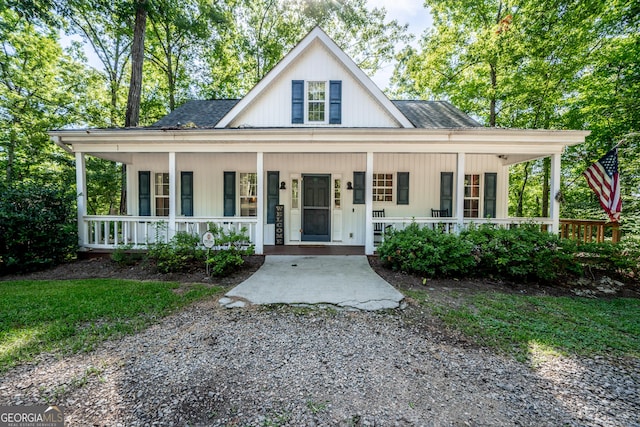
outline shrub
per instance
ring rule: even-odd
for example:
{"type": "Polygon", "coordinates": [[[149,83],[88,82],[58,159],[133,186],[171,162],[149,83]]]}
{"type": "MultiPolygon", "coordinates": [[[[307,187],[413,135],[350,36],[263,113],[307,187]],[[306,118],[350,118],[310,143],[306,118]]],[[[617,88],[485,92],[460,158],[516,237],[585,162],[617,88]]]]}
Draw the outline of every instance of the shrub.
{"type": "Polygon", "coordinates": [[[185,232],[177,232],[169,243],[155,243],[149,246],[148,257],[155,262],[158,271],[164,274],[169,273],[184,272],[193,266],[193,263],[199,260],[204,260],[204,252],[198,248],[199,241],[199,237],[185,232]]]}
{"type": "Polygon", "coordinates": [[[612,276],[619,275],[629,276],[637,279],[640,274],[640,241],[632,239],[626,239],[616,245],[610,242],[596,243],[581,243],[577,245],[577,253],[578,259],[584,266],[590,270],[597,270],[603,274],[612,276]]]}
{"type": "Polygon", "coordinates": [[[19,187],[2,189],[0,200],[0,274],[17,273],[43,269],[72,258],[76,253],[78,241],[73,195],[60,189],[35,185],[24,185],[19,187]]]}
{"type": "Polygon", "coordinates": [[[249,239],[246,228],[243,228],[239,231],[231,230],[226,232],[220,227],[210,224],[208,229],[215,235],[216,250],[207,252],[207,269],[210,274],[214,276],[225,276],[237,271],[244,262],[243,256],[254,254],[254,247],[249,244],[249,239]]]}
{"type": "Polygon", "coordinates": [[[479,227],[471,227],[460,234],[461,238],[472,243],[473,247],[473,252],[478,262],[476,272],[479,276],[491,276],[522,280],[553,280],[567,273],[577,273],[580,269],[579,265],[575,258],[575,244],[567,240],[562,240],[556,235],[539,230],[538,225],[524,225],[509,230],[492,225],[483,225],[479,227]]]}
{"type": "Polygon", "coordinates": [[[473,245],[468,241],[462,239],[458,236],[429,228],[422,228],[417,224],[413,223],[403,230],[392,230],[385,235],[385,239],[378,248],[378,254],[384,265],[398,271],[412,273],[428,277],[443,276],[448,277],[469,275],[477,262],[472,253],[473,245]]]}

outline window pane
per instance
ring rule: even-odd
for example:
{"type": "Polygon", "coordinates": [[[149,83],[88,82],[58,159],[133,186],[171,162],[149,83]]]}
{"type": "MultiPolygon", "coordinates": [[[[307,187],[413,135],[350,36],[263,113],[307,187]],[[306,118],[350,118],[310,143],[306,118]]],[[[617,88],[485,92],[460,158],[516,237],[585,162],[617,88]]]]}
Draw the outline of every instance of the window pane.
{"type": "Polygon", "coordinates": [[[335,179],[334,182],[334,207],[336,208],[340,208],[341,206],[341,179],[335,179]]]}
{"type": "Polygon", "coordinates": [[[240,197],[240,216],[257,216],[257,173],[240,173],[240,187],[239,191],[240,197]]]}
{"type": "Polygon", "coordinates": [[[308,106],[308,121],[313,122],[325,121],[325,112],[326,90],[326,82],[312,82],[314,81],[308,83],[308,92],[307,96],[308,106]]]}
{"type": "Polygon", "coordinates": [[[297,209],[299,206],[299,180],[297,179],[292,179],[292,190],[291,188],[292,193],[291,195],[292,201],[291,201],[293,209],[297,209]]]}

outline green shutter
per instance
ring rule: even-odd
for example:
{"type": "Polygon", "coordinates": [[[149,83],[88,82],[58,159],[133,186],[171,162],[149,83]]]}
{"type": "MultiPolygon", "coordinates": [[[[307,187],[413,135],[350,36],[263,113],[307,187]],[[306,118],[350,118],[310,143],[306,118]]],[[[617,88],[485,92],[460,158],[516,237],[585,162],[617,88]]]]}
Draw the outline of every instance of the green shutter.
{"type": "Polygon", "coordinates": [[[353,204],[365,204],[366,190],[366,183],[365,172],[354,172],[353,177],[353,204]]]}
{"type": "Polygon", "coordinates": [[[409,205],[409,172],[397,172],[397,205],[409,205]]]}
{"type": "Polygon", "coordinates": [[[453,172],[441,172],[440,200],[440,210],[448,209],[449,216],[453,216],[453,172]]]}
{"type": "Polygon", "coordinates": [[[151,216],[151,188],[150,171],[138,171],[138,185],[139,207],[139,216],[151,216]]]}
{"type": "Polygon", "coordinates": [[[497,202],[497,173],[485,173],[484,192],[484,218],[496,218],[497,202]]]}
{"type": "Polygon", "coordinates": [[[279,203],[279,171],[267,171],[267,224],[275,224],[276,207],[279,203]]]}
{"type": "Polygon", "coordinates": [[[224,180],[223,184],[224,188],[223,205],[224,203],[224,216],[236,216],[236,172],[224,172],[224,180]]]}
{"type": "Polygon", "coordinates": [[[181,211],[182,215],[187,216],[193,216],[193,172],[181,172],[181,211]]]}
{"type": "Polygon", "coordinates": [[[342,87],[342,81],[330,81],[330,91],[329,122],[331,124],[341,124],[341,109],[342,87]]]}
{"type": "Polygon", "coordinates": [[[292,80],[292,124],[304,124],[304,80],[292,80]]]}

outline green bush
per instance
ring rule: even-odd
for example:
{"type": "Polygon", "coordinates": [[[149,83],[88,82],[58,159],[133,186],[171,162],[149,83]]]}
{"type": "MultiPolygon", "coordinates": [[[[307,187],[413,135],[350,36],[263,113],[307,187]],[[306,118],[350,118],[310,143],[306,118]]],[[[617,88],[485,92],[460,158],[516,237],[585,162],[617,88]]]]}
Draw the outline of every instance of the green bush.
{"type": "Polygon", "coordinates": [[[638,278],[640,274],[640,241],[633,239],[626,239],[616,245],[610,242],[596,243],[581,243],[577,245],[577,254],[578,258],[584,266],[592,272],[596,270],[603,274],[612,276],[619,275],[638,278]]]}
{"type": "Polygon", "coordinates": [[[473,244],[473,253],[477,260],[476,274],[481,276],[498,277],[520,280],[537,280],[550,281],[569,273],[576,273],[580,271],[580,267],[575,257],[575,244],[567,240],[562,240],[556,235],[540,230],[538,225],[524,225],[514,228],[506,229],[491,225],[483,225],[479,227],[471,227],[461,233],[460,238],[473,244]]]}
{"type": "Polygon", "coordinates": [[[0,274],[18,273],[43,269],[72,258],[77,251],[78,237],[73,195],[56,188],[31,185],[25,185],[18,187],[1,189],[0,202],[0,274]]]}
{"type": "Polygon", "coordinates": [[[254,247],[249,243],[249,239],[246,228],[242,228],[239,232],[234,230],[226,232],[220,227],[210,223],[209,229],[214,235],[215,238],[216,250],[208,251],[206,261],[210,274],[214,276],[226,276],[238,270],[244,262],[243,256],[254,254],[254,247]]]}
{"type": "Polygon", "coordinates": [[[157,270],[163,274],[170,273],[185,272],[192,268],[193,264],[198,261],[204,261],[205,258],[204,253],[198,246],[200,238],[185,232],[177,232],[174,236],[168,243],[155,243],[150,246],[148,253],[148,258],[155,262],[157,270]]]}
{"type": "Polygon", "coordinates": [[[473,245],[469,242],[456,235],[425,227],[421,228],[418,224],[414,223],[402,230],[391,230],[385,235],[385,239],[378,248],[378,254],[384,265],[398,271],[402,271],[428,277],[442,276],[447,277],[457,277],[469,275],[475,266],[476,260],[472,253],[473,245]]]}

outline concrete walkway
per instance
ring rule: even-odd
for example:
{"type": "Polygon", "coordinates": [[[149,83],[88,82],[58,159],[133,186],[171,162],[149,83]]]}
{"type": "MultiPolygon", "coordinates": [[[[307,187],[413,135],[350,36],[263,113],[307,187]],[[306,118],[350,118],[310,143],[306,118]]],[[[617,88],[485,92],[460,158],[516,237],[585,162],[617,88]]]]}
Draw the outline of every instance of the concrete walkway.
{"type": "Polygon", "coordinates": [[[352,308],[364,310],[373,310],[397,308],[404,296],[374,272],[369,265],[366,256],[306,256],[266,255],[264,265],[251,277],[231,290],[219,301],[223,305],[230,308],[243,306],[245,300],[253,304],[328,304],[346,308],[352,308]]]}

